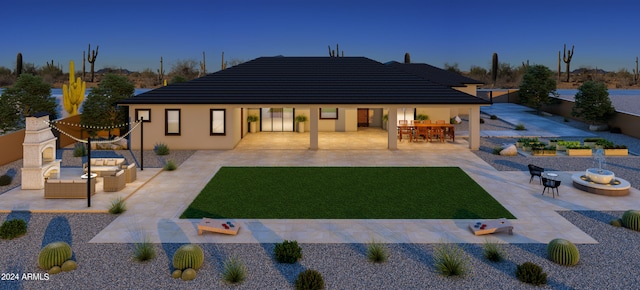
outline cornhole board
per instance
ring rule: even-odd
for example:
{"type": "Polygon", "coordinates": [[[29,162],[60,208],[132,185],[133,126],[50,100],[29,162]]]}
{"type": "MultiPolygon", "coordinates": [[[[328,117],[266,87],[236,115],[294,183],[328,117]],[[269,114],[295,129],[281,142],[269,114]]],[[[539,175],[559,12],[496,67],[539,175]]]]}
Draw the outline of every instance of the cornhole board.
{"type": "Polygon", "coordinates": [[[203,231],[205,231],[230,235],[237,235],[240,227],[237,223],[233,223],[234,227],[230,227],[229,229],[225,229],[222,225],[228,222],[224,220],[219,220],[207,218],[203,218],[201,222],[197,225],[198,231],[198,235],[202,235],[203,231]]]}
{"type": "Polygon", "coordinates": [[[512,235],[513,225],[505,218],[500,219],[493,220],[477,221],[469,224],[470,230],[476,235],[482,235],[501,232],[507,232],[512,235]]]}

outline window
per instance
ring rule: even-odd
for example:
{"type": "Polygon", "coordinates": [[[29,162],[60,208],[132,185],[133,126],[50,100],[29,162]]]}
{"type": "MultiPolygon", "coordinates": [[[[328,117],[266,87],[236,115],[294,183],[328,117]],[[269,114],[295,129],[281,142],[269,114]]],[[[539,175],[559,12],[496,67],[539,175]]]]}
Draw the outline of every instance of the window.
{"type": "Polygon", "coordinates": [[[225,135],[225,114],[226,110],[224,109],[211,109],[210,112],[210,135],[225,135]]]}
{"type": "Polygon", "coordinates": [[[336,108],[320,108],[320,119],[338,119],[338,109],[336,108]]]}
{"type": "Polygon", "coordinates": [[[165,112],[165,135],[180,135],[180,109],[166,109],[165,112]]]}
{"type": "Polygon", "coordinates": [[[149,122],[151,121],[150,116],[150,109],[135,109],[135,120],[138,121],[142,118],[143,122],[149,122]]]}

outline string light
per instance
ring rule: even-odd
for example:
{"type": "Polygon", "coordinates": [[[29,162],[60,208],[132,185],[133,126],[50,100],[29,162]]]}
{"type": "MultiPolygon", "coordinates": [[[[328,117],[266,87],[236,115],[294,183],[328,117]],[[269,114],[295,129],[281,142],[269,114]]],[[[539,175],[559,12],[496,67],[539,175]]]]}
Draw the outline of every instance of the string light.
{"type": "MultiPolygon", "coordinates": [[[[124,139],[136,129],[141,123],[141,121],[136,121],[134,127],[133,127],[127,132],[123,135],[115,138],[111,140],[100,140],[92,141],[92,143],[101,144],[109,144],[118,142],[123,139],[124,139]]],[[[57,125],[50,121],[43,120],[43,122],[47,124],[52,128],[78,142],[84,143],[88,143],[88,140],[83,140],[76,137],[62,130],[56,126],[57,125]]],[[[134,124],[130,122],[126,124],[130,124],[134,124]]],[[[117,128],[121,128],[119,127],[114,127],[117,128]]]]}
{"type": "Polygon", "coordinates": [[[138,122],[139,121],[133,122],[129,122],[117,125],[107,126],[95,126],[91,125],[91,126],[79,124],[77,123],[72,123],[60,121],[56,121],[55,124],[64,125],[68,126],[79,127],[87,129],[94,129],[107,130],[112,129],[119,128],[132,125],[133,124],[138,122]]]}

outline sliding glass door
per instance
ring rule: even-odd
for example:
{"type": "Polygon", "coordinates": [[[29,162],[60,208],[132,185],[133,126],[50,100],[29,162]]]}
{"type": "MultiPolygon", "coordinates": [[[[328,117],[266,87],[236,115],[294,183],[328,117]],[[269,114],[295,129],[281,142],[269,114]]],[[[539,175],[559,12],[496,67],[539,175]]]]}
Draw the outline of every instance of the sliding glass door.
{"type": "Polygon", "coordinates": [[[261,108],[261,131],[266,132],[294,132],[294,115],[293,108],[261,108]]]}

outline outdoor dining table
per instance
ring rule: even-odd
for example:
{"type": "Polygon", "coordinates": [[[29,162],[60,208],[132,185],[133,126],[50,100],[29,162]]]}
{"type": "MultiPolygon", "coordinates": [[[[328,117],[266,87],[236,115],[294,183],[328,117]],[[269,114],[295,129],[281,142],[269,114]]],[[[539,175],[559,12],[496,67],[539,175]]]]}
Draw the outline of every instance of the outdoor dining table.
{"type": "MultiPolygon", "coordinates": [[[[410,129],[413,131],[412,132],[419,128],[419,127],[424,128],[426,127],[429,131],[433,128],[438,128],[447,129],[449,130],[449,134],[451,137],[452,142],[455,142],[455,126],[452,124],[409,124],[405,125],[398,125],[398,129],[399,131],[404,128],[405,129],[410,129]]],[[[411,142],[413,138],[412,139],[413,135],[412,135],[409,140],[411,142]]],[[[400,134],[400,140],[402,140],[402,134],[400,134]]]]}

